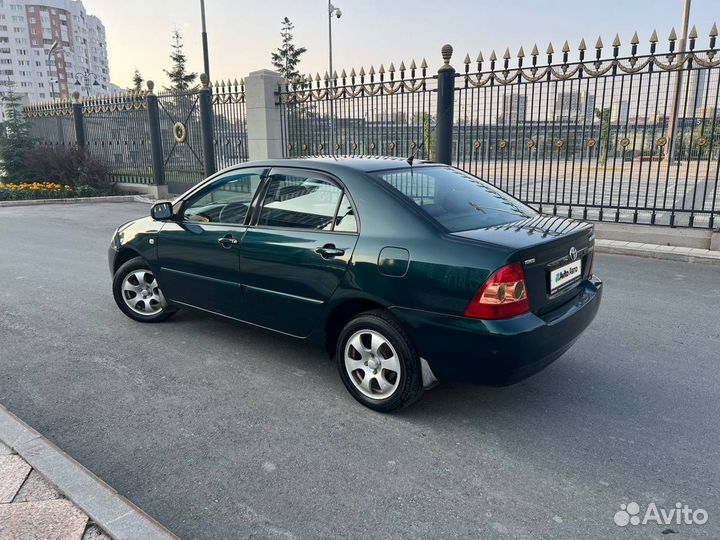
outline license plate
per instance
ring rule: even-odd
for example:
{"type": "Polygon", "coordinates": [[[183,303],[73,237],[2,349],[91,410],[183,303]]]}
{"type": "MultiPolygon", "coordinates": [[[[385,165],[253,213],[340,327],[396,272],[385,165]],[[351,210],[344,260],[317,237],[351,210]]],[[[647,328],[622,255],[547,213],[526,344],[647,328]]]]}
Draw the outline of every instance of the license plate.
{"type": "Polygon", "coordinates": [[[581,269],[582,265],[581,260],[578,260],[569,264],[550,271],[550,291],[553,292],[564,285],[581,277],[582,273],[581,269]]]}

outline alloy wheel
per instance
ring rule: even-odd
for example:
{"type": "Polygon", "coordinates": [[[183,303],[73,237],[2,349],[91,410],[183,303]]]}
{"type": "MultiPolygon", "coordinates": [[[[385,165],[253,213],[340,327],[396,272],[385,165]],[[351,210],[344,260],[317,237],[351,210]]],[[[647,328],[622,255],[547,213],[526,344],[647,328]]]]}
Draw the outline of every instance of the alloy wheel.
{"type": "Polygon", "coordinates": [[[134,312],[140,315],[147,316],[152,316],[161,312],[167,305],[164,297],[152,272],[147,269],[139,269],[129,272],[123,279],[121,292],[125,304],[134,312]]]}
{"type": "Polygon", "coordinates": [[[392,395],[399,386],[401,375],[401,362],[395,349],[386,337],[374,330],[367,329],[357,331],[349,338],[345,347],[344,359],[347,372],[354,386],[364,395],[372,399],[385,399],[392,395]]]}

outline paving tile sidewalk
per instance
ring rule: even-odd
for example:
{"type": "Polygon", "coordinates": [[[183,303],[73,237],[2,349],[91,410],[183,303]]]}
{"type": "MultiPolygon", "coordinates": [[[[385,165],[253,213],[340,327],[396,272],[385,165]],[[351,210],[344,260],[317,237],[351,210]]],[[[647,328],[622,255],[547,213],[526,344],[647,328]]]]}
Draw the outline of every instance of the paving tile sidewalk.
{"type": "Polygon", "coordinates": [[[0,441],[0,539],[5,540],[109,540],[110,538],[79,509],[19,456],[0,441]]]}
{"type": "Polygon", "coordinates": [[[705,249],[655,244],[602,239],[596,240],[596,251],[600,253],[608,253],[629,255],[669,260],[674,260],[688,262],[698,262],[708,264],[720,265],[720,251],[705,249]]]}

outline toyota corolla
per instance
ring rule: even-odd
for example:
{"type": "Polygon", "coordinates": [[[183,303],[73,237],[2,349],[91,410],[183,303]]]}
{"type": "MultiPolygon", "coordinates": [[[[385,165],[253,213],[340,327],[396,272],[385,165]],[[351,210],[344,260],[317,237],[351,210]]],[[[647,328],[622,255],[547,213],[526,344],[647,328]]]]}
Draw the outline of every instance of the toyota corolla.
{"type": "Polygon", "coordinates": [[[250,162],[221,171],[171,202],[158,202],[151,207],[151,216],[121,225],[113,236],[109,253],[114,298],[121,311],[138,322],[163,322],[179,309],[199,310],[317,343],[336,359],[341,380],[355,399],[374,410],[389,411],[411,404],[429,387],[441,381],[461,381],[504,386],[539,372],[569,349],[595,317],[601,300],[602,282],[593,274],[594,234],[591,223],[542,214],[482,180],[447,165],[389,158],[319,158],[250,162]]]}

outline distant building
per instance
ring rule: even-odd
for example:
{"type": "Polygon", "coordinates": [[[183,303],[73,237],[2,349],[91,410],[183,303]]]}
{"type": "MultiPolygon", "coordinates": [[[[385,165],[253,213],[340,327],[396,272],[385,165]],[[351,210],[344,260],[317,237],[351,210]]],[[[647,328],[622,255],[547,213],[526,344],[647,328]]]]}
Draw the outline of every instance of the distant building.
{"type": "Polygon", "coordinates": [[[595,100],[593,95],[584,91],[570,90],[572,91],[561,92],[555,97],[554,106],[552,104],[547,116],[548,121],[565,122],[591,123],[594,116],[594,108],[595,100]]]}
{"type": "Polygon", "coordinates": [[[617,123],[624,124],[628,121],[629,107],[629,102],[625,100],[619,100],[621,101],[616,101],[611,104],[611,108],[610,119],[612,123],[617,123]]]}
{"type": "Polygon", "coordinates": [[[520,123],[524,123],[526,119],[527,96],[517,93],[512,93],[504,96],[498,115],[498,123],[503,123],[509,125],[520,123]]]}
{"type": "MultiPolygon", "coordinates": [[[[97,17],[87,14],[81,0],[0,0],[0,94],[8,91],[8,81],[14,82],[14,91],[27,102],[43,101],[61,98],[68,99],[75,90],[84,95],[95,95],[111,93],[105,27],[97,17]],[[57,46],[51,54],[50,49],[56,41],[57,46]]],[[[0,120],[5,112],[0,111],[0,120]]]]}
{"type": "Polygon", "coordinates": [[[706,119],[710,119],[714,118],[717,114],[717,109],[714,107],[701,107],[696,109],[695,114],[695,118],[706,119]]]}
{"type": "Polygon", "coordinates": [[[693,70],[686,74],[688,80],[682,79],[681,84],[680,100],[678,108],[680,117],[684,117],[689,118],[698,116],[698,111],[705,106],[705,96],[707,81],[707,73],[709,70],[703,69],[698,70],[693,70]]]}

